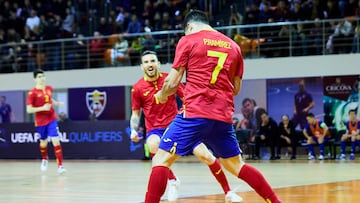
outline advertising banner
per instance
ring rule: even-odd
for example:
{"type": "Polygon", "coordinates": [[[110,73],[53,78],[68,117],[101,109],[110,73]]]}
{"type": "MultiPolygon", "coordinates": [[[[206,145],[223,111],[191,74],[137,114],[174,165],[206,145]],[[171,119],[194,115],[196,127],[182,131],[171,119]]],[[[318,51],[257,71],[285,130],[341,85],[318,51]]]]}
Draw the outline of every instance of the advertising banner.
{"type": "MultiPolygon", "coordinates": [[[[72,121],[74,122],[63,123],[59,123],[59,133],[63,150],[64,159],[140,159],[144,158],[143,142],[135,143],[130,140],[130,136],[129,121],[72,121]]],[[[39,136],[36,129],[32,123],[16,123],[12,124],[0,124],[0,159],[40,159],[39,144],[39,136]]],[[[52,144],[49,143],[48,153],[50,159],[54,159],[52,144]]]]}
{"type": "Polygon", "coordinates": [[[119,86],[117,87],[76,88],[70,88],[68,91],[68,101],[69,117],[73,120],[89,120],[89,116],[93,114],[97,120],[125,120],[125,86],[119,86]]]}
{"type": "Polygon", "coordinates": [[[359,113],[359,106],[360,82],[359,84],[360,75],[353,75],[351,76],[342,76],[324,77],[323,81],[324,89],[324,105],[325,121],[328,123],[326,124],[335,126],[337,130],[345,130],[345,123],[348,119],[348,112],[352,109],[357,110],[358,113],[357,116],[360,120],[359,113]]]}

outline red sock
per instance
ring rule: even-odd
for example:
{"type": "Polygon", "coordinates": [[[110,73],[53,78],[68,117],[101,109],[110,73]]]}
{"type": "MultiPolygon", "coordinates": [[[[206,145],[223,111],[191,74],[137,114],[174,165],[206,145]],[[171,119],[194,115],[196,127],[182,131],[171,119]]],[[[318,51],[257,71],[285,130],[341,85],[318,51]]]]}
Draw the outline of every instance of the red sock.
{"type": "Polygon", "coordinates": [[[166,189],[168,179],[169,175],[169,168],[168,168],[164,166],[157,166],[153,167],[151,172],[148,184],[148,186],[145,198],[145,203],[159,203],[162,195],[163,195],[166,189]]]}
{"type": "Polygon", "coordinates": [[[281,203],[281,200],[278,198],[268,182],[266,180],[259,170],[249,165],[245,164],[240,171],[238,177],[248,183],[261,197],[265,199],[266,202],[271,203],[281,203]]]}
{"type": "Polygon", "coordinates": [[[44,147],[41,147],[43,146],[39,145],[40,151],[42,158],[43,159],[48,160],[47,147],[48,146],[44,147]]]}
{"type": "Polygon", "coordinates": [[[62,148],[61,145],[56,145],[58,146],[54,146],[55,157],[56,157],[57,162],[58,166],[62,166],[63,156],[62,152],[62,148]]]}
{"type": "Polygon", "coordinates": [[[216,159],[214,163],[210,165],[209,166],[210,170],[216,179],[220,184],[222,188],[223,189],[225,194],[230,191],[230,187],[228,183],[227,179],[224,173],[218,160],[216,159]]]}
{"type": "Polygon", "coordinates": [[[167,179],[172,180],[176,180],[177,179],[175,175],[171,169],[169,169],[169,178],[167,179]]]}

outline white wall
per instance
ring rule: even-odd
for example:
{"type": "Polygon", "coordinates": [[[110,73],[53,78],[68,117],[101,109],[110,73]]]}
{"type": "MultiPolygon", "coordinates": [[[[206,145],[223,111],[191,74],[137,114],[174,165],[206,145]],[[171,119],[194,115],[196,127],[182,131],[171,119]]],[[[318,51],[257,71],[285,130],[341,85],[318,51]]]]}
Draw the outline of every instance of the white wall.
{"type": "MultiPolygon", "coordinates": [[[[353,75],[360,74],[360,54],[347,54],[345,55],[333,55],[319,56],[297,57],[274,58],[266,59],[251,59],[245,60],[245,68],[244,79],[290,78],[295,77],[325,76],[336,75],[353,75]]],[[[126,85],[131,86],[143,75],[140,67],[111,67],[109,68],[57,71],[58,72],[46,71],[47,83],[52,85],[56,89],[75,87],[115,86],[126,85]]],[[[34,83],[32,73],[14,73],[10,74],[0,74],[0,91],[21,90],[27,90],[33,87],[34,83]]],[[[161,69],[167,72],[170,68],[170,64],[164,64],[161,69]]]]}

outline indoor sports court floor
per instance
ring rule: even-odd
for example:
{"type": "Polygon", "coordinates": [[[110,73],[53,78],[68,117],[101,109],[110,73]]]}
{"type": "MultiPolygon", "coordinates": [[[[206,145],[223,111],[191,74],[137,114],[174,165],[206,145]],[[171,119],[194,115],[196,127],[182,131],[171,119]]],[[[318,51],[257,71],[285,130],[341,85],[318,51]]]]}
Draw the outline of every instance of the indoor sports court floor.
{"type": "MultiPolygon", "coordinates": [[[[150,161],[91,161],[65,160],[64,166],[68,169],[67,174],[59,176],[56,171],[56,164],[54,160],[50,160],[48,171],[43,173],[39,170],[40,160],[15,161],[11,160],[0,160],[0,203],[15,203],[116,203],[131,203],[142,202],[146,188],[148,177],[151,167],[150,161]]],[[[360,202],[360,157],[355,161],[308,161],[304,158],[296,161],[285,160],[273,161],[246,161],[261,170],[275,189],[277,193],[285,203],[347,203],[360,202]]],[[[209,169],[192,157],[180,159],[173,167],[174,172],[178,175],[181,181],[180,198],[177,202],[186,203],[219,203],[224,202],[224,196],[220,187],[210,173],[209,169]]],[[[228,174],[227,175],[232,188],[244,198],[244,203],[263,203],[264,201],[245,183],[228,174]]]]}

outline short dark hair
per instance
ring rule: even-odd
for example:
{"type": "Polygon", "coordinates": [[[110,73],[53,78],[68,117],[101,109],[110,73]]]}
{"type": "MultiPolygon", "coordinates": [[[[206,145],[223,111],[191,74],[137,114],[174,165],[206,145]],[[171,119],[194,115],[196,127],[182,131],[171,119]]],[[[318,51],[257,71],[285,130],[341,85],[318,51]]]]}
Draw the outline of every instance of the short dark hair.
{"type": "Polygon", "coordinates": [[[188,23],[192,21],[199,22],[206,24],[209,24],[209,20],[205,12],[198,10],[192,10],[185,16],[184,20],[183,25],[184,30],[186,30],[187,26],[188,23]]]}
{"type": "Polygon", "coordinates": [[[157,57],[157,53],[154,51],[149,50],[145,50],[142,54],[141,56],[143,57],[144,56],[150,54],[156,55],[157,57]]]}
{"type": "Polygon", "coordinates": [[[350,109],[348,113],[349,115],[352,111],[353,112],[356,114],[358,112],[354,109],[350,109]]]}
{"type": "Polygon", "coordinates": [[[37,69],[33,71],[33,77],[36,78],[38,74],[44,74],[44,71],[41,69],[37,69]]]}
{"type": "Polygon", "coordinates": [[[309,112],[310,113],[307,113],[306,117],[310,117],[313,118],[315,117],[313,113],[309,112]]]}

